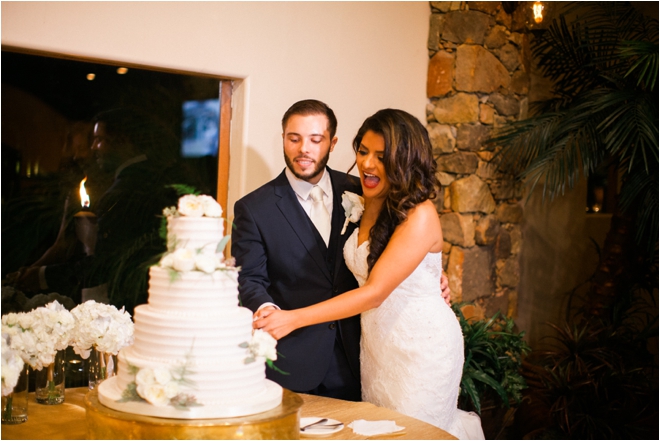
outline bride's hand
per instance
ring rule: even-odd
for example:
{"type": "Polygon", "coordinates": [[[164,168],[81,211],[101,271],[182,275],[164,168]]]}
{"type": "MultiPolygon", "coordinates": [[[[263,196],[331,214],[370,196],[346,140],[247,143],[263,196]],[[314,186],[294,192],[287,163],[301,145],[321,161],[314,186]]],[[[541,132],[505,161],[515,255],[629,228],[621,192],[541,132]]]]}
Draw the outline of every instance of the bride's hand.
{"type": "Polygon", "coordinates": [[[261,316],[253,322],[253,327],[256,329],[261,329],[269,333],[273,337],[278,340],[284,337],[299,327],[296,324],[296,315],[295,311],[275,310],[267,311],[267,314],[261,314],[261,316]]]}

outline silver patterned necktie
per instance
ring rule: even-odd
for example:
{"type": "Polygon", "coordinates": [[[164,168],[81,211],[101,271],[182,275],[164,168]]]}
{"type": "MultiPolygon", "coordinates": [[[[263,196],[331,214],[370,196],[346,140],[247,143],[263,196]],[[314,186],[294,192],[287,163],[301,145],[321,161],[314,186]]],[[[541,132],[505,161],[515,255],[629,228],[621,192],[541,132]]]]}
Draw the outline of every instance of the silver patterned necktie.
{"type": "Polygon", "coordinates": [[[326,245],[328,245],[331,228],[330,215],[323,201],[323,190],[318,186],[314,186],[311,191],[310,196],[313,202],[310,214],[310,218],[322,237],[326,245]]]}

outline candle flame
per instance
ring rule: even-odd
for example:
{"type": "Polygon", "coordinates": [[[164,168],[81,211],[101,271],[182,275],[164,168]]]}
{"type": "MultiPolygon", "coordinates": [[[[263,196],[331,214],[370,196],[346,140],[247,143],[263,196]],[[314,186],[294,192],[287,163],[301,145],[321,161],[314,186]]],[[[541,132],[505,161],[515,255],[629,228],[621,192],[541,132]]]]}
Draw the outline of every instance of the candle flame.
{"type": "Polygon", "coordinates": [[[535,23],[540,24],[543,20],[543,11],[544,7],[542,3],[543,2],[537,1],[533,3],[533,11],[534,19],[535,23]]]}
{"type": "Polygon", "coordinates": [[[85,187],[85,183],[87,179],[87,177],[86,177],[81,181],[80,186],[80,192],[81,204],[83,208],[89,208],[90,204],[90,200],[89,196],[86,191],[85,187]]]}

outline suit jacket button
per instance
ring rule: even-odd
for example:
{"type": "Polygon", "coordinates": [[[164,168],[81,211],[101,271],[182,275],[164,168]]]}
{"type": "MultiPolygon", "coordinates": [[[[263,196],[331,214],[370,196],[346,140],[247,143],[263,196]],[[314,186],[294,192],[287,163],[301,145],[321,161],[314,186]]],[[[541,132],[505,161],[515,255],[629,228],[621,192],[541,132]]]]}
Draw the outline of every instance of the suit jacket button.
{"type": "Polygon", "coordinates": [[[338,289],[336,286],[333,290],[334,293],[338,293],[338,289]]]}
{"type": "Polygon", "coordinates": [[[329,325],[329,329],[334,330],[336,327],[336,323],[332,322],[334,323],[332,323],[329,325]]]}

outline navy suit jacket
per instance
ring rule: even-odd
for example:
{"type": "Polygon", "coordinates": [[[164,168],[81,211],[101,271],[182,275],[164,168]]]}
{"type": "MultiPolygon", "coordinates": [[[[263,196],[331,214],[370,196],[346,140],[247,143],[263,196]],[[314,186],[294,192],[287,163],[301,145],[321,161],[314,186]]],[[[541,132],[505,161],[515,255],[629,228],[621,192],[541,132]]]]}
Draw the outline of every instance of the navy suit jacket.
{"type": "MultiPolygon", "coordinates": [[[[254,312],[264,303],[271,302],[286,310],[301,308],[318,303],[357,287],[357,282],[344,263],[343,246],[356,226],[351,222],[345,234],[339,235],[346,217],[340,200],[345,190],[360,194],[361,190],[358,179],[345,173],[336,172],[328,168],[333,188],[333,205],[331,237],[327,248],[320,235],[303,209],[283,172],[275,179],[237,201],[234,207],[234,229],[232,233],[232,253],[241,269],[239,276],[239,291],[241,304],[254,312]]],[[[333,355],[336,333],[340,332],[343,345],[353,373],[359,382],[359,356],[360,326],[359,315],[335,322],[320,324],[299,329],[278,341],[277,351],[280,355],[274,365],[289,375],[284,375],[267,368],[267,376],[286,388],[298,391],[306,391],[316,388],[324,378],[333,355]]]]}

